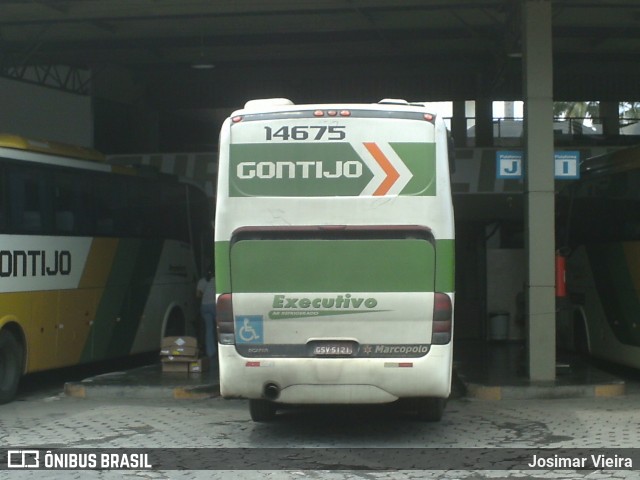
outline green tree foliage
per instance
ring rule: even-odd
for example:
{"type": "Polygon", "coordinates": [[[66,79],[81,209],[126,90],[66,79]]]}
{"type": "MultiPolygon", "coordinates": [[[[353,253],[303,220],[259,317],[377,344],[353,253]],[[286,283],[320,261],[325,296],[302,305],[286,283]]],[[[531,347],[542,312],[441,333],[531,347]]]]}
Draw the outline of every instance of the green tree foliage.
{"type": "Polygon", "coordinates": [[[554,102],[554,107],[553,109],[554,117],[561,118],[574,118],[578,119],[591,118],[595,118],[599,116],[599,102],[589,101],[591,102],[554,102]]]}
{"type": "Polygon", "coordinates": [[[640,119],[640,102],[620,102],[620,113],[622,118],[631,119],[640,119]]]}

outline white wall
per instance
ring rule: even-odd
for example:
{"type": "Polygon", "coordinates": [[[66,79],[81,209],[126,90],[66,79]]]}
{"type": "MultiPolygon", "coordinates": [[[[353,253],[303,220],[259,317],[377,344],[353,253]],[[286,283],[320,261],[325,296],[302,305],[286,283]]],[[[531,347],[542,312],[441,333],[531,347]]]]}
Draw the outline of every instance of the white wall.
{"type": "Polygon", "coordinates": [[[0,132],[16,134],[28,137],[55,141],[88,147],[93,147],[93,118],[91,97],[69,93],[50,88],[4,78],[0,78],[0,132]]]}

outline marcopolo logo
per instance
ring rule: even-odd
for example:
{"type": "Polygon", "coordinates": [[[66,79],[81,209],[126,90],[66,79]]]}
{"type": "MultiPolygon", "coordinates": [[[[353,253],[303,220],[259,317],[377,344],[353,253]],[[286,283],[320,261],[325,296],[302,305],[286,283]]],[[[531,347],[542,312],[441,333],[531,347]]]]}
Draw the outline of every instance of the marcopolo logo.
{"type": "Polygon", "coordinates": [[[372,297],[356,297],[348,293],[343,295],[338,295],[334,297],[321,297],[309,298],[289,297],[285,295],[274,295],[272,305],[273,310],[269,311],[269,319],[287,318],[313,317],[352,314],[371,312],[377,312],[384,311],[375,309],[378,305],[377,299],[372,297]]]}
{"type": "Polygon", "coordinates": [[[362,344],[359,352],[359,356],[364,357],[379,358],[384,357],[388,358],[397,357],[421,357],[427,354],[430,349],[430,345],[424,344],[362,344]]]}

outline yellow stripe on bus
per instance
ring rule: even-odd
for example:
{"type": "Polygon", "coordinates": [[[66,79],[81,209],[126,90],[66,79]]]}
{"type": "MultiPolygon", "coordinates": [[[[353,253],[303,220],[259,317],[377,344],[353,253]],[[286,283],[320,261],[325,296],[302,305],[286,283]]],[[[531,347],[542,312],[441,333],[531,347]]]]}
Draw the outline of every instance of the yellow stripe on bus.
{"type": "Polygon", "coordinates": [[[95,238],[92,243],[78,288],[82,288],[99,287],[103,290],[111,270],[117,249],[119,240],[114,238],[95,238]]]}
{"type": "Polygon", "coordinates": [[[0,327],[11,322],[17,323],[23,330],[28,348],[25,372],[31,372],[59,367],[78,363],[88,340],[99,302],[104,292],[118,246],[119,240],[108,238],[93,239],[80,281],[76,289],[7,293],[0,294],[0,301],[3,307],[0,319],[0,327]]]}
{"type": "Polygon", "coordinates": [[[46,140],[28,138],[17,135],[4,133],[0,133],[0,147],[3,147],[42,153],[64,157],[68,157],[99,162],[105,162],[105,156],[101,153],[93,149],[46,140]]]}

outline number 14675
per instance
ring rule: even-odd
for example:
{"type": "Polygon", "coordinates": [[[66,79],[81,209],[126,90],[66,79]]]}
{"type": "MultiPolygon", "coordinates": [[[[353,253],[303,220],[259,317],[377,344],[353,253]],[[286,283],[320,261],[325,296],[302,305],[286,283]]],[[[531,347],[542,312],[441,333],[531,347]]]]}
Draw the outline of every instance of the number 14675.
{"type": "Polygon", "coordinates": [[[267,141],[280,140],[286,141],[290,140],[299,141],[311,140],[315,141],[324,140],[344,140],[346,137],[346,127],[335,125],[329,126],[315,125],[309,126],[283,126],[279,128],[274,132],[271,126],[264,126],[267,141]]]}

